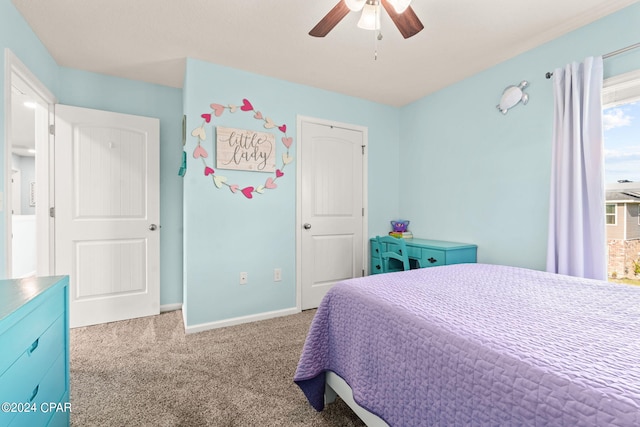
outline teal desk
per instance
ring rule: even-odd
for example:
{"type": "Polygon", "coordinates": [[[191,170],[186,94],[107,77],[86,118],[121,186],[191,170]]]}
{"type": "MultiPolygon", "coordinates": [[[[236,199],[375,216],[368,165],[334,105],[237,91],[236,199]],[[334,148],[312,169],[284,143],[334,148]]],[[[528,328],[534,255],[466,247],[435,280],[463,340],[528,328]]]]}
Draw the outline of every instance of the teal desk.
{"type": "MultiPolygon", "coordinates": [[[[410,262],[412,269],[463,263],[473,263],[477,262],[477,245],[471,244],[416,238],[411,239],[404,239],[406,243],[410,262]]],[[[375,239],[373,237],[370,241],[370,274],[376,274],[381,273],[381,261],[372,244],[375,239]]],[[[397,265],[397,271],[402,270],[401,265],[397,265]]],[[[383,252],[389,248],[382,248],[383,252]]],[[[392,263],[389,268],[394,268],[392,263]]]]}

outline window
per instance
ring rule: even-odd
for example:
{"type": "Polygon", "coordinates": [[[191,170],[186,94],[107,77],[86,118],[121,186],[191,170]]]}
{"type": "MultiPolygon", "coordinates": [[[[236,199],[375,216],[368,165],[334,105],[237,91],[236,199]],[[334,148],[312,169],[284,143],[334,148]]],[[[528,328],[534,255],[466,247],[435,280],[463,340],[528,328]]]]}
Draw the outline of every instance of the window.
{"type": "Polygon", "coordinates": [[[610,78],[605,80],[602,93],[603,113],[604,146],[605,162],[605,180],[607,188],[614,184],[621,183],[623,187],[633,187],[629,182],[640,185],[640,70],[610,78]]]}
{"type": "Polygon", "coordinates": [[[606,207],[606,224],[609,225],[616,225],[616,205],[614,204],[607,204],[606,207]]]}
{"type": "Polygon", "coordinates": [[[602,97],[603,105],[603,120],[606,200],[604,208],[606,225],[608,275],[610,281],[629,283],[640,285],[640,277],[637,267],[640,263],[640,216],[636,221],[633,217],[636,212],[640,215],[640,154],[640,70],[609,78],[604,81],[602,97]]]}

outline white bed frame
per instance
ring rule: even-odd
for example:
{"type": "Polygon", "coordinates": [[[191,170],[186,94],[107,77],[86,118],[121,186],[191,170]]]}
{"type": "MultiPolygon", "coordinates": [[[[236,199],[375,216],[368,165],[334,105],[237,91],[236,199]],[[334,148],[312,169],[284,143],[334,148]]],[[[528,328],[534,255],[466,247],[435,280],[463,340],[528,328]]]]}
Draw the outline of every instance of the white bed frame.
{"type": "Polygon", "coordinates": [[[353,393],[349,385],[339,376],[333,372],[327,371],[325,375],[326,380],[325,393],[325,404],[333,403],[338,395],[356,414],[368,427],[390,427],[387,423],[379,417],[358,405],[353,398],[353,393]]]}

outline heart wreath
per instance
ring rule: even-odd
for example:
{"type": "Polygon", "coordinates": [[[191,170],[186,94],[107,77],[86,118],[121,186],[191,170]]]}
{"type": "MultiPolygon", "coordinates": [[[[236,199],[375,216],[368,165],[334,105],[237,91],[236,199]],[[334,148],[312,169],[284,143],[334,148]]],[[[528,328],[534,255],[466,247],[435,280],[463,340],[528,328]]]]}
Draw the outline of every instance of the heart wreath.
{"type": "Polygon", "coordinates": [[[241,107],[231,104],[227,106],[214,103],[210,104],[212,111],[201,115],[203,120],[202,124],[191,132],[192,136],[197,138],[197,144],[193,152],[193,158],[202,160],[204,168],[204,175],[211,178],[215,186],[220,189],[224,186],[228,187],[231,192],[235,194],[239,192],[249,199],[253,199],[253,193],[262,194],[267,190],[271,190],[277,188],[276,180],[284,176],[284,170],[286,166],[293,161],[293,157],[290,156],[289,151],[294,139],[286,134],[287,128],[286,124],[278,125],[270,118],[265,116],[259,111],[255,110],[253,106],[247,99],[243,99],[241,107]],[[275,170],[275,177],[268,177],[264,184],[256,186],[247,186],[242,188],[237,184],[231,184],[227,183],[227,177],[217,174],[213,168],[207,163],[208,153],[202,145],[206,138],[205,124],[210,123],[213,117],[220,117],[227,110],[233,114],[239,110],[243,112],[248,112],[253,113],[253,118],[264,122],[263,126],[267,129],[277,128],[283,135],[281,140],[287,151],[282,154],[282,164],[280,168],[275,170]]]}

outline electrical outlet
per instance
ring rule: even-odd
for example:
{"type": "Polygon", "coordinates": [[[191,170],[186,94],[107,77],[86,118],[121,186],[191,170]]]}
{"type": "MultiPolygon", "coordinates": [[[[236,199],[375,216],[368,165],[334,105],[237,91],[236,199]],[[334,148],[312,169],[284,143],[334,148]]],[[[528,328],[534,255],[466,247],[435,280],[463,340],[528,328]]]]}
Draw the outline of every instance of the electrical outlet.
{"type": "Polygon", "coordinates": [[[282,272],[281,268],[275,268],[274,271],[274,281],[277,282],[282,280],[282,272]]]}
{"type": "Polygon", "coordinates": [[[242,285],[247,284],[248,279],[248,275],[247,272],[241,272],[240,275],[240,279],[239,283],[242,285]]]}

